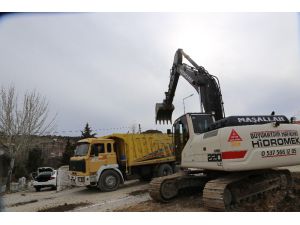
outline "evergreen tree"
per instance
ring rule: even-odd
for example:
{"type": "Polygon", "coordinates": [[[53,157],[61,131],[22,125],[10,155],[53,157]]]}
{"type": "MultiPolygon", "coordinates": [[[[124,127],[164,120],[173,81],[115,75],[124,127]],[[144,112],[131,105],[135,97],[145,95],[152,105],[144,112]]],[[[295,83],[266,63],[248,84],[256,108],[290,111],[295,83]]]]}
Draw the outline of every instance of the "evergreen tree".
{"type": "Polygon", "coordinates": [[[88,138],[95,137],[96,133],[92,133],[92,129],[90,128],[88,123],[86,123],[86,125],[83,131],[81,131],[82,135],[80,136],[83,138],[88,138]]]}
{"type": "Polygon", "coordinates": [[[63,154],[62,159],[61,161],[63,165],[68,165],[71,157],[74,155],[74,150],[76,146],[76,144],[71,144],[69,138],[67,140],[67,144],[66,144],[64,153],[63,154]]]}

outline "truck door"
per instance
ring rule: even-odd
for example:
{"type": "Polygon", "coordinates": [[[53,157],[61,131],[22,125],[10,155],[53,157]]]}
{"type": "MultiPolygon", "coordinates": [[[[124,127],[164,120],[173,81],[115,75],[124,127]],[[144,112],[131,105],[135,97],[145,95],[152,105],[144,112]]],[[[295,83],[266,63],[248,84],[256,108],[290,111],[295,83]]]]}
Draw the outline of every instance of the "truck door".
{"type": "Polygon", "coordinates": [[[114,147],[112,143],[107,143],[106,146],[107,160],[107,164],[117,164],[117,158],[116,153],[114,149],[114,147]]]}
{"type": "Polygon", "coordinates": [[[105,164],[107,164],[107,157],[105,151],[105,144],[103,143],[96,143],[91,146],[90,157],[91,158],[90,163],[90,172],[97,172],[100,167],[105,164]]]}

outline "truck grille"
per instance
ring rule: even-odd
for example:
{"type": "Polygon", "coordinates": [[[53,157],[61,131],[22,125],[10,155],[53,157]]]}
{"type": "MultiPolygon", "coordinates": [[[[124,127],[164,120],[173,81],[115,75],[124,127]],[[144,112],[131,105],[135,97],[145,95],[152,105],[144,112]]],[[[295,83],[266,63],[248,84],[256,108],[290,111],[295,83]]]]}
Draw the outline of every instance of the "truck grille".
{"type": "Polygon", "coordinates": [[[79,161],[75,160],[77,161],[70,161],[69,166],[69,171],[85,172],[86,172],[85,161],[86,160],[77,160],[79,161]]]}

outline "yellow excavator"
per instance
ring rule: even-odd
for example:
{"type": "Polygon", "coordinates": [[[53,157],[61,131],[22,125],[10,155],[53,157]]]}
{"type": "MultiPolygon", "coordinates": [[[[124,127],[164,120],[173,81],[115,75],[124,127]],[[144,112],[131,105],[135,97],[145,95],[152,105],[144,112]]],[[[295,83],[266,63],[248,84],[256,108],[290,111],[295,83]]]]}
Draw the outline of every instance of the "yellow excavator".
{"type": "Polygon", "coordinates": [[[173,140],[175,148],[176,161],[181,167],[181,172],[168,176],[153,179],[150,185],[149,193],[153,199],[162,202],[167,202],[174,198],[185,189],[193,189],[203,193],[203,203],[208,210],[219,211],[231,211],[243,206],[244,202],[249,202],[270,192],[279,190],[287,194],[293,187],[293,180],[289,170],[277,168],[300,164],[300,142],[299,138],[300,126],[295,124],[284,115],[277,115],[273,112],[269,115],[261,115],[225,116],[220,85],[217,77],[210,74],[202,67],[197,65],[182,49],[178,49],[175,55],[170,78],[170,82],[163,103],[156,103],[156,122],[167,122],[172,121],[173,101],[179,77],[182,76],[199,92],[201,109],[201,113],[188,113],[176,119],[173,125],[173,140]],[[187,59],[191,65],[183,63],[183,58],[187,59]]]}

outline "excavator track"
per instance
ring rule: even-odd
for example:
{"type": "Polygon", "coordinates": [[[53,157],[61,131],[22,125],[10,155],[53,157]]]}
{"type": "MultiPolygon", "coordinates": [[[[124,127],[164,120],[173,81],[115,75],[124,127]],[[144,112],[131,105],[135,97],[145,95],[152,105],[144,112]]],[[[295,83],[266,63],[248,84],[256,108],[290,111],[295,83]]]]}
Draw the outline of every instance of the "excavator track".
{"type": "Polygon", "coordinates": [[[181,190],[190,190],[197,191],[197,193],[203,192],[203,204],[205,208],[211,211],[245,211],[245,207],[254,206],[257,204],[256,200],[265,196],[269,193],[274,193],[279,190],[281,194],[286,195],[293,187],[293,180],[289,170],[260,170],[258,171],[237,172],[224,174],[204,174],[198,175],[190,174],[186,174],[182,172],[167,176],[164,177],[154,178],[150,184],[149,193],[153,200],[160,202],[168,202],[179,195],[181,190]]]}
{"type": "Polygon", "coordinates": [[[203,193],[203,200],[204,206],[208,209],[212,211],[243,211],[244,205],[249,204],[253,204],[257,198],[261,198],[267,193],[278,190],[283,190],[287,191],[293,187],[293,181],[290,172],[287,170],[268,170],[266,171],[246,172],[240,173],[236,173],[232,174],[216,179],[208,181],[204,188],[203,193]]]}
{"type": "Polygon", "coordinates": [[[207,181],[207,177],[203,176],[198,176],[186,174],[182,172],[180,172],[167,176],[155,178],[151,181],[149,191],[149,193],[153,200],[160,202],[169,202],[171,199],[176,198],[180,191],[187,189],[191,190],[195,188],[198,193],[202,191],[207,181]]]}
{"type": "Polygon", "coordinates": [[[160,202],[167,202],[171,199],[177,196],[177,187],[175,186],[174,185],[176,183],[175,180],[184,175],[181,173],[174,173],[176,174],[172,174],[172,175],[155,178],[150,182],[150,184],[149,193],[153,200],[160,202]],[[161,188],[165,182],[165,184],[167,184],[166,182],[174,182],[173,187],[171,185],[167,185],[165,188],[165,189],[169,189],[171,190],[166,190],[164,191],[169,192],[168,197],[161,194],[161,188]]]}

